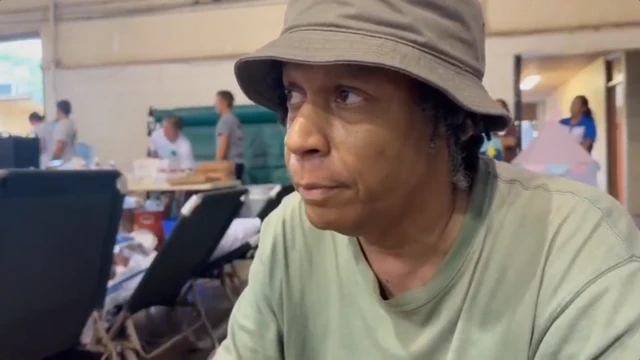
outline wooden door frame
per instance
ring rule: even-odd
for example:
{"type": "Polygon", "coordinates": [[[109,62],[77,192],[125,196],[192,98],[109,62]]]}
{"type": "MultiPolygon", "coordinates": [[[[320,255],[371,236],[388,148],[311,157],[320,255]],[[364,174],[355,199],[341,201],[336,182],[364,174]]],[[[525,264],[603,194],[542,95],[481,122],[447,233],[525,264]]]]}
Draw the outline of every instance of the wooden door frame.
{"type": "Polygon", "coordinates": [[[513,64],[514,68],[514,99],[512,119],[515,123],[517,132],[517,148],[519,153],[522,149],[522,136],[521,125],[523,109],[522,106],[522,92],[520,88],[521,79],[522,73],[522,55],[518,54],[514,56],[513,64]]]}
{"type": "Polygon", "coordinates": [[[615,58],[611,56],[605,60],[605,86],[606,122],[606,134],[607,144],[606,148],[607,154],[607,192],[615,198],[625,203],[627,202],[628,192],[628,186],[626,176],[627,169],[623,163],[622,169],[619,168],[620,163],[618,158],[623,157],[626,163],[627,154],[620,153],[619,143],[619,131],[626,131],[625,124],[618,124],[616,88],[620,83],[620,79],[615,79],[614,68],[614,64],[615,58]],[[623,177],[623,185],[620,189],[620,176],[623,177]]]}

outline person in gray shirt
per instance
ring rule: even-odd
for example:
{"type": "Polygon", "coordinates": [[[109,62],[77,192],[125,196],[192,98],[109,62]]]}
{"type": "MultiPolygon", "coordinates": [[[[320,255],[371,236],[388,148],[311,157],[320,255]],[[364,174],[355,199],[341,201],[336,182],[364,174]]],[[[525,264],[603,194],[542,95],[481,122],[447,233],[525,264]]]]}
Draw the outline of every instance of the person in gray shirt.
{"type": "Polygon", "coordinates": [[[224,160],[233,162],[235,166],[235,174],[237,179],[242,180],[244,173],[245,156],[244,151],[244,138],[241,124],[239,120],[232,111],[234,102],[234,96],[230,91],[224,90],[220,90],[216,95],[215,107],[220,116],[216,128],[217,145],[216,160],[224,160]]]}
{"type": "Polygon", "coordinates": [[[68,100],[62,100],[57,103],[57,115],[53,127],[53,139],[52,143],[53,149],[51,160],[62,160],[66,162],[70,161],[75,155],[77,139],[77,130],[74,122],[70,117],[72,109],[71,104],[68,100]]]}

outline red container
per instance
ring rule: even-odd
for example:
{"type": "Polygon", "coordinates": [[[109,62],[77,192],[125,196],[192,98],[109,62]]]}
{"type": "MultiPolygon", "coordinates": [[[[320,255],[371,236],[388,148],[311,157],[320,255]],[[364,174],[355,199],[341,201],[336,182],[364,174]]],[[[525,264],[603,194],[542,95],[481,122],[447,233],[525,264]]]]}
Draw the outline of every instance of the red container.
{"type": "Polygon", "coordinates": [[[147,230],[151,232],[157,237],[158,241],[156,248],[157,251],[161,248],[165,241],[163,222],[165,218],[164,211],[156,211],[136,210],[134,213],[134,229],[138,230],[140,229],[147,230]]]}

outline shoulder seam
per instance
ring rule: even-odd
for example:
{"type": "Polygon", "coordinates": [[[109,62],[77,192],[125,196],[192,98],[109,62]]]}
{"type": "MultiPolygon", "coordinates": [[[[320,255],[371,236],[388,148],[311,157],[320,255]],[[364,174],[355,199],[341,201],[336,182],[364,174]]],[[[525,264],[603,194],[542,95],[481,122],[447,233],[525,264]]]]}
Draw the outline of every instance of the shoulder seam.
{"type": "Polygon", "coordinates": [[[606,275],[631,263],[640,263],[640,257],[634,255],[630,255],[606,268],[594,276],[575,292],[571,297],[566,300],[552,312],[550,319],[542,330],[540,338],[544,338],[551,327],[555,322],[567,309],[570,305],[590,287],[606,275]]]}
{"type": "Polygon", "coordinates": [[[534,187],[528,186],[516,179],[504,179],[494,172],[492,172],[495,179],[501,183],[518,185],[523,189],[528,191],[533,190],[541,190],[549,193],[553,193],[572,196],[578,199],[586,202],[595,210],[600,214],[600,218],[604,221],[610,233],[612,233],[623,248],[630,257],[635,257],[632,251],[622,239],[619,233],[614,230],[604,212],[589,199],[578,195],[573,192],[569,191],[554,190],[542,184],[534,187]]]}

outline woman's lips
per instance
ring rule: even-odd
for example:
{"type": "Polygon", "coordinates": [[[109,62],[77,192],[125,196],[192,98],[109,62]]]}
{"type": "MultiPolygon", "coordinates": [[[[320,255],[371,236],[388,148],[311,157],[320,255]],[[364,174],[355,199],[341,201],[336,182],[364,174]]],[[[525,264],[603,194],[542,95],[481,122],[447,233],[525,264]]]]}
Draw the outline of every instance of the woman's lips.
{"type": "Polygon", "coordinates": [[[339,192],[345,189],[343,186],[331,185],[309,184],[302,184],[296,186],[298,193],[300,194],[304,201],[312,203],[318,203],[323,202],[334,196],[339,192]]]}

